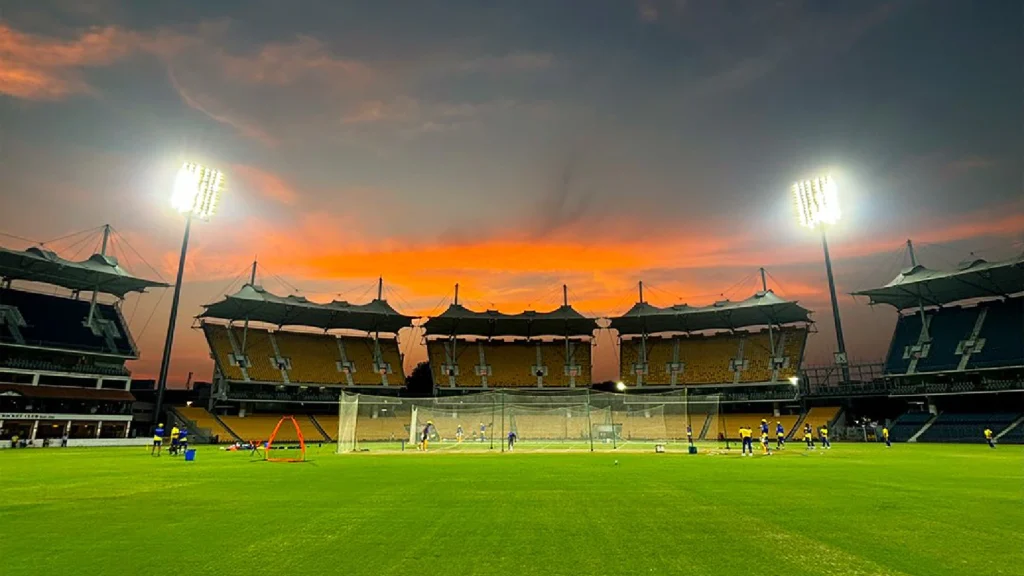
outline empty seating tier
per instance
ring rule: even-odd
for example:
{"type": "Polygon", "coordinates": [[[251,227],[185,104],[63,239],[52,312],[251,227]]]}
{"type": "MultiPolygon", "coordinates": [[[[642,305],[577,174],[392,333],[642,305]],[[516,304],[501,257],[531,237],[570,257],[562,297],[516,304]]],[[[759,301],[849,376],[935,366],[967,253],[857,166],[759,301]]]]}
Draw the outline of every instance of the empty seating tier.
{"type": "Polygon", "coordinates": [[[223,443],[232,441],[236,438],[230,431],[220,424],[216,417],[211,414],[205,409],[198,407],[181,406],[174,409],[183,417],[192,422],[200,429],[204,429],[208,431],[211,437],[217,437],[218,441],[223,443]]]}
{"type": "Polygon", "coordinates": [[[118,309],[114,305],[98,303],[93,318],[93,328],[86,324],[91,304],[89,300],[79,300],[53,295],[9,289],[0,289],[0,343],[6,343],[87,352],[118,355],[126,358],[133,358],[138,356],[128,330],[118,309]]]}
{"type": "Polygon", "coordinates": [[[798,374],[807,337],[807,329],[786,327],[769,334],[767,330],[721,334],[662,337],[647,337],[645,346],[643,339],[635,337],[621,341],[620,354],[620,379],[630,385],[636,385],[642,377],[643,384],[653,386],[783,382],[798,374]],[[643,368],[642,358],[646,358],[646,373],[638,375],[637,371],[643,368]],[[782,362],[775,362],[772,358],[780,358],[782,362]]]}
{"type": "MultiPolygon", "coordinates": [[[[244,440],[252,440],[263,441],[268,439],[281,419],[281,415],[262,415],[234,416],[222,416],[221,419],[236,435],[244,440]]],[[[319,431],[307,415],[296,415],[295,420],[298,424],[305,441],[310,442],[323,441],[327,440],[319,431]]],[[[295,427],[289,420],[282,422],[277,434],[275,441],[282,442],[298,442],[298,436],[295,427]]]]}
{"type": "Polygon", "coordinates": [[[440,387],[474,388],[486,386],[490,388],[515,388],[587,386],[591,383],[591,345],[590,341],[572,340],[566,345],[565,340],[543,341],[518,341],[486,340],[472,341],[430,340],[427,344],[429,360],[436,385],[440,387]]]}
{"type": "Polygon", "coordinates": [[[926,373],[991,368],[1024,366],[1024,332],[1021,328],[1024,315],[1024,298],[1018,297],[1000,301],[985,302],[975,306],[965,307],[956,306],[924,311],[928,329],[923,331],[921,313],[902,315],[898,319],[886,361],[886,374],[926,373]]]}
{"type": "Polygon", "coordinates": [[[932,424],[916,441],[921,442],[955,442],[978,443],[986,442],[983,434],[985,429],[993,430],[993,435],[997,435],[1021,416],[1020,413],[957,414],[947,412],[939,415],[932,424]]]}
{"type": "Polygon", "coordinates": [[[893,423],[890,429],[890,440],[902,442],[908,440],[924,426],[929,421],[933,418],[933,414],[926,412],[912,412],[900,415],[893,423]]]}
{"type": "Polygon", "coordinates": [[[348,336],[338,336],[331,334],[278,331],[273,332],[251,326],[247,328],[206,323],[203,329],[220,372],[230,381],[260,382],[277,384],[328,385],[380,386],[387,379],[387,385],[404,385],[404,371],[398,341],[394,339],[348,336]]]}
{"type": "Polygon", "coordinates": [[[817,437],[817,432],[822,426],[829,425],[839,415],[840,407],[811,407],[805,416],[803,424],[810,424],[812,429],[817,437]]]}

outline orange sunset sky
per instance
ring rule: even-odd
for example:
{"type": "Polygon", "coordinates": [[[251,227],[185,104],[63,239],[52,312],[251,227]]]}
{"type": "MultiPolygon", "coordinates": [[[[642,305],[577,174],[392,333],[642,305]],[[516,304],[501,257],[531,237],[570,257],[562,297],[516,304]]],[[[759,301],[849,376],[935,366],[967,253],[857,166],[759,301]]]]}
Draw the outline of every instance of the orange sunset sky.
{"type": "MultiPolygon", "coordinates": [[[[260,261],[260,282],[273,292],[364,302],[383,275],[388,299],[401,313],[425,315],[443,310],[457,281],[464,305],[510,312],[557,307],[564,282],[576,309],[594,316],[620,315],[636,301],[636,282],[643,280],[651,303],[701,305],[748,296],[759,287],[758,266],[768,268],[770,288],[813,309],[818,331],[809,339],[808,364],[828,362],[835,345],[819,236],[796,226],[789,188],[794,179],[830,172],[839,186],[844,218],[829,236],[850,360],[880,360],[888,344],[896,312],[853,300],[849,292],[885,283],[907,264],[902,242],[911,237],[925,266],[948,269],[971,254],[994,260],[1021,253],[1024,224],[1021,76],[1006,77],[1024,47],[1013,3],[938,3],[925,13],[910,2],[851,3],[820,10],[800,2],[755,3],[738,18],[722,3],[651,1],[477,4],[441,2],[425,14],[370,3],[252,2],[234,13],[217,3],[40,2],[3,9],[0,30],[0,245],[19,248],[108,223],[120,233],[114,252],[136,274],[173,281],[184,223],[167,202],[175,171],[187,159],[223,169],[229,185],[214,221],[193,225],[169,385],[210,378],[213,363],[192,318],[239,281],[255,256],[260,261]]],[[[132,367],[136,378],[155,377],[172,295],[166,290],[129,298],[123,306],[143,355],[132,367]]],[[[615,335],[603,330],[596,339],[594,378],[611,380],[617,372],[615,335]]],[[[67,257],[85,258],[96,244],[79,236],[47,244],[67,257]]],[[[426,355],[417,329],[402,332],[407,372],[426,355]]]]}

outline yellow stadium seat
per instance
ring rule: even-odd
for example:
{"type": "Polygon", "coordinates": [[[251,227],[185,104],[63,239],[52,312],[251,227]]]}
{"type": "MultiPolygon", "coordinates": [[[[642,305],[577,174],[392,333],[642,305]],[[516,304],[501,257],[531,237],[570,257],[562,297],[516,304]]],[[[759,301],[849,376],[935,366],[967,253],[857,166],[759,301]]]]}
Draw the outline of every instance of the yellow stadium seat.
{"type": "Polygon", "coordinates": [[[337,339],[334,335],[290,332],[276,332],[275,337],[282,356],[290,360],[289,382],[303,384],[336,385],[348,384],[344,374],[337,369],[340,356],[337,344],[337,339]]]}
{"type": "Polygon", "coordinates": [[[192,406],[181,406],[174,408],[180,415],[194,423],[198,428],[209,430],[210,434],[218,437],[220,443],[225,443],[232,442],[234,438],[233,434],[227,429],[223,427],[217,419],[204,408],[192,406]]]}
{"type": "MultiPolygon", "coordinates": [[[[283,415],[279,414],[259,414],[242,417],[236,416],[222,416],[221,420],[240,438],[247,441],[249,440],[264,441],[268,439],[283,415]]],[[[301,415],[295,415],[295,420],[299,425],[305,442],[314,442],[328,440],[316,428],[309,416],[301,415]]],[[[275,441],[280,442],[298,442],[298,435],[292,422],[287,420],[280,425],[275,441]]]]}
{"type": "MultiPolygon", "coordinates": [[[[538,377],[531,369],[538,364],[537,351],[537,342],[513,342],[491,341],[482,344],[486,363],[491,368],[491,374],[488,378],[488,386],[493,387],[538,387],[538,377]]],[[[548,366],[549,374],[552,370],[552,366],[548,366]]]]}
{"type": "MultiPolygon", "coordinates": [[[[820,427],[828,424],[837,417],[840,410],[840,407],[811,407],[808,411],[804,419],[804,424],[810,424],[814,433],[817,438],[817,432],[820,427]]],[[[802,439],[802,431],[800,436],[802,439]]]]}

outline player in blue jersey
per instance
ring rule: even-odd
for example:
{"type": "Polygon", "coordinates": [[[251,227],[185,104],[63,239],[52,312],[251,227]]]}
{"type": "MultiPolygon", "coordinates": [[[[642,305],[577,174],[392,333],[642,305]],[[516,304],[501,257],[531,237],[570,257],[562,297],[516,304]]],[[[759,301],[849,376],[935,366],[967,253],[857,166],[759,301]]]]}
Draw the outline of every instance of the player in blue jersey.
{"type": "Polygon", "coordinates": [[[517,440],[517,436],[516,431],[510,430],[508,434],[507,441],[509,451],[514,451],[514,446],[517,440]]]}
{"type": "Polygon", "coordinates": [[[154,432],[153,442],[151,448],[151,455],[161,456],[164,431],[164,427],[163,423],[159,423],[155,429],[154,432]]]}
{"type": "Polygon", "coordinates": [[[186,427],[182,427],[179,432],[179,441],[178,439],[179,446],[179,450],[183,453],[188,450],[188,431],[186,427]]]}
{"type": "Polygon", "coordinates": [[[806,444],[806,449],[810,450],[814,449],[813,432],[812,428],[810,423],[805,423],[804,428],[804,440],[806,444]]]}
{"type": "Polygon", "coordinates": [[[457,443],[461,444],[463,439],[464,433],[463,428],[461,424],[457,424],[456,434],[455,432],[457,443]]]}
{"type": "Polygon", "coordinates": [[[425,451],[427,450],[431,432],[433,425],[432,421],[428,421],[422,432],[420,445],[422,450],[425,451]]]}
{"type": "Polygon", "coordinates": [[[785,430],[783,426],[780,421],[777,421],[776,426],[776,431],[777,449],[782,449],[785,445],[785,430]]]}
{"type": "Polygon", "coordinates": [[[486,439],[486,428],[487,428],[485,423],[481,422],[480,425],[480,441],[485,443],[486,439]]]}
{"type": "Polygon", "coordinates": [[[689,424],[688,424],[686,428],[686,434],[688,442],[688,444],[692,446],[693,445],[692,428],[689,424]]]}

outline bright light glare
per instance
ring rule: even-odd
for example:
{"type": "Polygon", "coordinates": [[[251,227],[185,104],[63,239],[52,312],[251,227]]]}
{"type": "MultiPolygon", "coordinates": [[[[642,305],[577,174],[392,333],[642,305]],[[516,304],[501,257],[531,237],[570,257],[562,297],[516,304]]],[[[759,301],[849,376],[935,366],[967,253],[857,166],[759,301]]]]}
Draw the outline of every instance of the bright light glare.
{"type": "Polygon", "coordinates": [[[794,386],[798,384],[799,380],[799,378],[795,376],[793,376],[789,378],[789,382],[794,386]]]}
{"type": "Polygon", "coordinates": [[[177,174],[171,199],[172,206],[181,213],[187,213],[191,212],[193,216],[207,221],[215,213],[220,194],[223,187],[223,176],[221,172],[195,163],[185,163],[177,174]]]}
{"type": "Polygon", "coordinates": [[[616,385],[616,389],[620,391],[625,391],[626,387],[625,383],[620,381],[616,385]]]}
{"type": "Polygon", "coordinates": [[[821,178],[817,178],[794,183],[793,188],[800,224],[809,228],[814,228],[821,224],[835,224],[839,220],[841,215],[838,200],[838,191],[837,186],[831,175],[821,178]]]}

